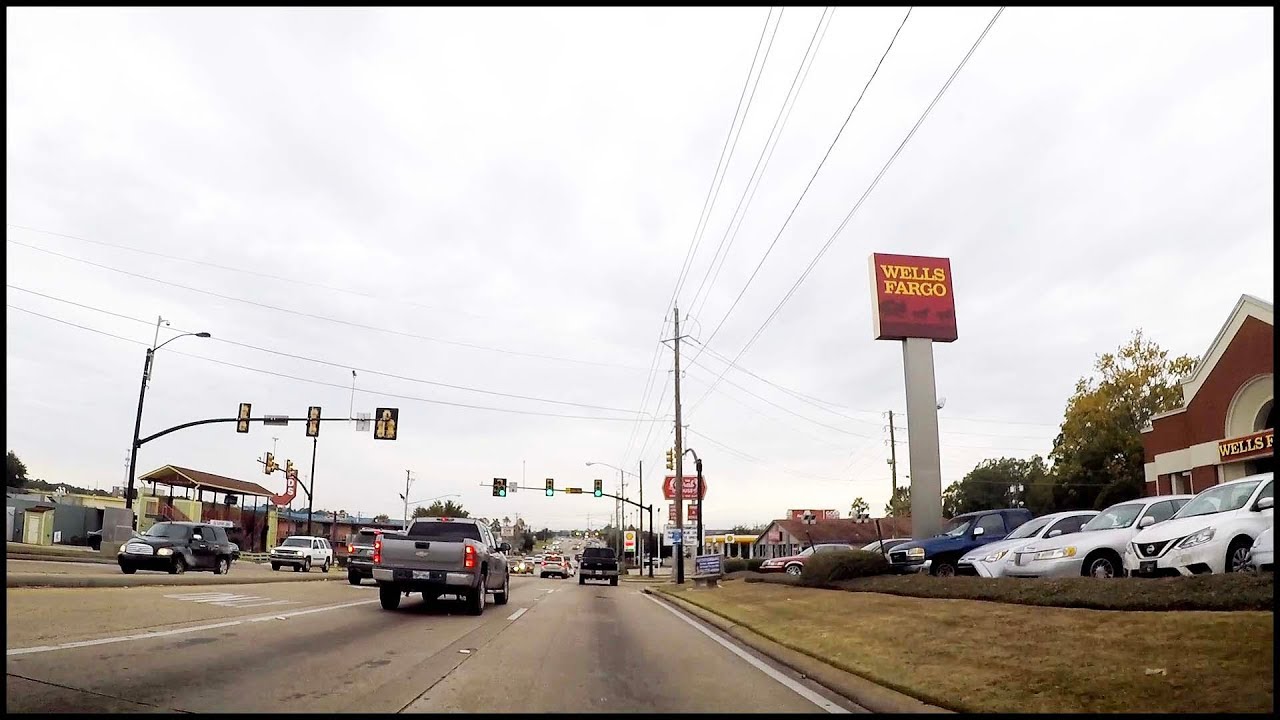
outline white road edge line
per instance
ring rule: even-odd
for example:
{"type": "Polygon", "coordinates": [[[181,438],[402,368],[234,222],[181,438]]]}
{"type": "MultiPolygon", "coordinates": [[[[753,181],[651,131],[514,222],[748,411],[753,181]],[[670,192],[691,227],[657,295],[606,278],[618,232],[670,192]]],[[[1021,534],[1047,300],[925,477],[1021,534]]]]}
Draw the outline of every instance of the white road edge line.
{"type": "Polygon", "coordinates": [[[142,640],[173,636],[221,628],[237,626],[249,622],[259,622],[345,608],[378,602],[374,600],[367,600],[277,614],[259,617],[242,619],[163,631],[157,631],[93,640],[72,642],[49,646],[7,649],[6,653],[7,657],[48,652],[124,642],[134,640],[142,640]]]}
{"type": "Polygon", "coordinates": [[[830,701],[791,678],[781,673],[740,648],[704,627],[697,621],[678,610],[650,595],[645,595],[648,599],[671,613],[744,660],[763,673],[824,710],[830,714],[850,714],[850,711],[830,701]]]}
{"type": "Polygon", "coordinates": [[[507,618],[510,621],[514,621],[520,618],[523,614],[527,612],[528,608],[521,608],[507,618]]]}

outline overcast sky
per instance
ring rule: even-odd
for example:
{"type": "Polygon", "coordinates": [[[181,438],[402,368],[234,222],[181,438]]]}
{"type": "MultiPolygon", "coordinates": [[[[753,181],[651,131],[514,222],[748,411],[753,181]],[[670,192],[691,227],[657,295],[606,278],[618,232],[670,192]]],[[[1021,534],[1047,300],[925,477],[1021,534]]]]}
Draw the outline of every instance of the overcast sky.
{"type": "MultiPolygon", "coordinates": [[[[587,461],[645,470],[645,502],[659,499],[665,450],[673,441],[670,327],[671,298],[692,242],[697,246],[681,291],[686,439],[706,462],[708,525],[765,523],[792,508],[847,508],[860,495],[880,514],[891,490],[886,410],[905,428],[901,343],[873,340],[867,256],[871,251],[951,257],[960,339],[935,346],[944,486],[987,457],[1047,454],[1073,383],[1138,327],[1173,353],[1203,354],[1242,292],[1273,300],[1273,9],[1007,9],[886,173],[756,342],[708,395],[707,391],[821,251],[990,21],[995,8],[915,8],[802,201],[796,204],[902,21],[907,9],[822,8],[519,10],[7,9],[7,444],[38,478],[106,489],[123,484],[144,355],[162,315],[175,331],[210,331],[214,339],[182,338],[159,351],[142,424],[144,435],[190,420],[233,416],[240,401],[261,413],[302,416],[311,404],[338,418],[355,411],[400,407],[399,440],[385,443],[342,422],[323,425],[315,474],[316,507],[400,516],[406,469],[414,472],[411,500],[453,493],[477,516],[521,516],[538,527],[601,526],[614,509],[610,501],[527,491],[499,500],[487,488],[492,477],[616,489],[618,472],[587,461]]],[[[274,445],[309,474],[311,443],[297,423],[238,434],[227,424],[180,431],[141,448],[138,475],[169,463],[284,488],[255,461],[274,445]]],[[[899,482],[909,474],[905,433],[899,433],[899,482]]]]}

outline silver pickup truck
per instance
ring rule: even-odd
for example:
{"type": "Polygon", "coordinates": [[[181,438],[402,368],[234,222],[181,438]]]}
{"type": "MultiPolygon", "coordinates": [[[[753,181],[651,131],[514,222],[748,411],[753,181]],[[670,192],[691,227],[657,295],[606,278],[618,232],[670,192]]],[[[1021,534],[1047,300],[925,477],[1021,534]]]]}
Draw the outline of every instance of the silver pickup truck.
{"type": "Polygon", "coordinates": [[[424,600],[429,602],[447,594],[457,595],[465,600],[471,614],[480,615],[484,611],[487,593],[493,593],[496,605],[507,604],[510,591],[510,577],[504,553],[510,550],[509,543],[498,543],[486,523],[467,518],[428,517],[415,520],[404,535],[381,534],[375,539],[372,575],[379,587],[381,606],[391,611],[398,608],[402,596],[421,591],[424,600]]]}

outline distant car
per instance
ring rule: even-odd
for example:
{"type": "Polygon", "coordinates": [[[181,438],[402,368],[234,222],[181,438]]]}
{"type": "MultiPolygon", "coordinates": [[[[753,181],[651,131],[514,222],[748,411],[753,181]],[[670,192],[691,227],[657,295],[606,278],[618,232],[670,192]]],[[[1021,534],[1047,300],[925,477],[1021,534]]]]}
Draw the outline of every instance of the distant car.
{"type": "Polygon", "coordinates": [[[188,570],[209,570],[220,575],[229,572],[232,561],[232,547],[223,528],[191,522],[158,522],[143,534],[137,535],[121,546],[116,560],[124,574],[134,574],[138,569],[167,571],[171,574],[181,574],[188,570]]]}
{"type": "Polygon", "coordinates": [[[816,553],[821,553],[852,550],[859,549],[852,545],[838,543],[814,544],[798,554],[765,560],[758,571],[762,573],[783,572],[795,576],[802,574],[805,562],[816,553]]]}
{"type": "Polygon", "coordinates": [[[912,538],[892,538],[888,539],[873,541],[862,547],[861,550],[872,552],[882,552],[886,553],[893,548],[904,543],[911,542],[912,538]]]}
{"type": "Polygon", "coordinates": [[[241,552],[239,545],[234,542],[230,543],[231,549],[231,557],[233,561],[239,561],[241,552]]]}
{"type": "Polygon", "coordinates": [[[1067,536],[1039,540],[1012,552],[1008,558],[1009,565],[1004,571],[1005,576],[1026,578],[1088,576],[1099,578],[1111,578],[1123,575],[1122,555],[1129,541],[1143,528],[1166,521],[1180,508],[1191,499],[1192,495],[1167,495],[1147,497],[1115,504],[1105,509],[1082,527],[1080,532],[1067,536]]]}
{"type": "Polygon", "coordinates": [[[279,546],[270,550],[269,559],[273,571],[277,571],[283,566],[292,566],[295,572],[309,572],[313,565],[320,565],[323,572],[327,573],[334,560],[334,552],[327,539],[313,536],[294,536],[287,539],[279,546]]]}
{"type": "Polygon", "coordinates": [[[373,553],[375,541],[381,531],[369,528],[362,528],[348,536],[347,547],[347,573],[349,585],[358,585],[365,579],[372,579],[373,559],[373,553]]]}
{"type": "Polygon", "coordinates": [[[562,578],[568,577],[569,571],[566,565],[564,558],[559,555],[552,554],[548,554],[543,557],[539,570],[540,577],[545,578],[552,575],[562,578]]]}
{"type": "Polygon", "coordinates": [[[991,543],[973,550],[960,559],[955,573],[959,575],[976,575],[984,577],[1001,577],[1008,566],[1008,561],[1014,551],[1040,539],[1053,538],[1078,532],[1089,520],[1098,515],[1098,511],[1068,511],[1048,514],[1025,522],[1011,533],[1004,540],[991,543]]]}
{"type": "Polygon", "coordinates": [[[1140,531],[1132,538],[1124,558],[1124,568],[1132,574],[1143,576],[1183,576],[1244,571],[1250,569],[1249,558],[1254,539],[1273,524],[1274,489],[1272,473],[1263,473],[1219,484],[1202,491],[1184,505],[1166,522],[1140,531]]]}
{"type": "Polygon", "coordinates": [[[1273,526],[1260,533],[1250,550],[1250,564],[1255,570],[1268,571],[1274,572],[1273,526]]]}

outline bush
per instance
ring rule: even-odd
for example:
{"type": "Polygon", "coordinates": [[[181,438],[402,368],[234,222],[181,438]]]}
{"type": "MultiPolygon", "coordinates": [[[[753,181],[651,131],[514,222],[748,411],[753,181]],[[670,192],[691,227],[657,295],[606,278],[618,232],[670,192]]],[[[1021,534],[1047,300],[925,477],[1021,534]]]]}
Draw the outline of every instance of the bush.
{"type": "Polygon", "coordinates": [[[806,561],[801,577],[803,586],[822,587],[838,581],[887,574],[890,570],[887,560],[880,553],[858,550],[815,554],[806,561]]]}
{"type": "Polygon", "coordinates": [[[758,572],[765,559],[763,558],[752,558],[747,560],[747,570],[754,572],[758,572]]]}
{"type": "Polygon", "coordinates": [[[736,572],[748,570],[748,564],[745,560],[738,558],[729,558],[724,560],[724,565],[723,569],[726,574],[736,572]]]}

